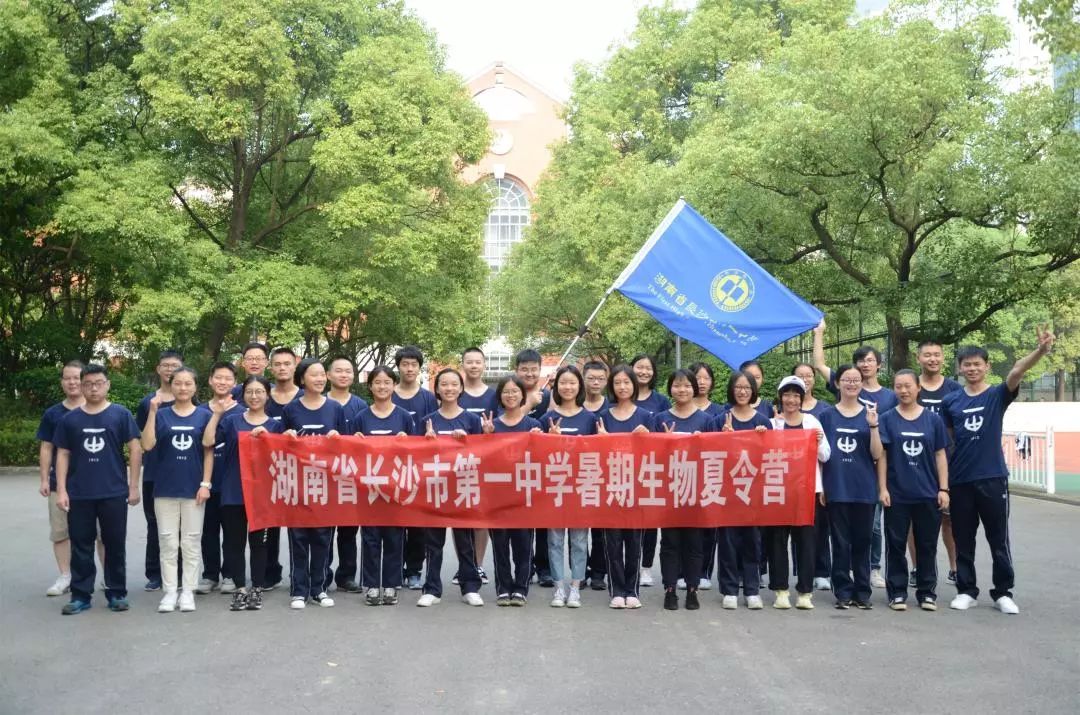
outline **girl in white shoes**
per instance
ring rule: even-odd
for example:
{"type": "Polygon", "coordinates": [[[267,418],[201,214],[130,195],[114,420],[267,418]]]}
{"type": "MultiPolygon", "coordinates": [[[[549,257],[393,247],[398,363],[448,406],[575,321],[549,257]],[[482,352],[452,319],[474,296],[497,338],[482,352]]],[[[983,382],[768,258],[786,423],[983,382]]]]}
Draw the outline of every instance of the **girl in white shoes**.
{"type": "MultiPolygon", "coordinates": [[[[816,553],[816,534],[815,525],[801,526],[777,526],[764,528],[763,540],[768,561],[769,587],[775,592],[774,609],[790,609],[788,543],[794,541],[798,561],[797,592],[796,608],[802,610],[813,609],[812,594],[814,586],[813,581],[816,553]]],[[[802,411],[805,383],[798,376],[788,376],[781,381],[778,388],[777,403],[782,415],[772,419],[773,428],[777,430],[798,429],[815,430],[818,444],[815,485],[815,499],[819,502],[822,491],[821,464],[829,460],[831,453],[830,447],[820,423],[813,415],[802,411]]]]}
{"type": "Polygon", "coordinates": [[[162,579],[164,593],[158,608],[159,612],[194,611],[196,607],[194,595],[200,570],[201,538],[205,503],[210,497],[212,466],[212,447],[203,447],[203,433],[212,416],[208,410],[198,409],[193,401],[197,390],[197,378],[194,370],[181,366],[168,379],[176,402],[166,407],[161,407],[161,397],[157,394],[150,400],[148,418],[140,439],[143,450],[156,454],[155,510],[160,548],[162,579]],[[177,594],[178,554],[182,551],[184,561],[182,590],[177,594]]]}

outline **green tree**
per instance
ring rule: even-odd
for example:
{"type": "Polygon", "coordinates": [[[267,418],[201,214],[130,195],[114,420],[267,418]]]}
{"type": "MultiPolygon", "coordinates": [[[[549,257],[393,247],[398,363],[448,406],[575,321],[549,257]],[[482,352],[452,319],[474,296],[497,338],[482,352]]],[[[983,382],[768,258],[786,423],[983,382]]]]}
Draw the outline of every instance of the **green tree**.
{"type": "MultiPolygon", "coordinates": [[[[909,365],[909,343],[928,336],[950,343],[980,329],[1000,310],[1046,292],[1046,277],[1080,257],[1076,212],[1080,189],[1065,168],[1077,152],[1072,98],[1041,87],[1010,93],[1003,88],[1006,74],[994,60],[1007,43],[1006,26],[980,3],[955,3],[952,24],[944,27],[923,3],[900,3],[881,16],[844,22],[845,14],[801,3],[756,5],[717,0],[683,13],[669,9],[644,11],[632,40],[600,68],[581,70],[570,105],[571,139],[557,150],[549,178],[541,187],[536,223],[502,280],[507,294],[518,281],[530,281],[542,289],[518,299],[522,315],[548,319],[537,323],[548,336],[564,336],[578,327],[597,299],[680,193],[748,252],[812,302],[843,315],[845,305],[884,315],[895,368],[909,365]],[[625,111],[625,95],[634,95],[647,110],[625,111]]],[[[596,321],[594,341],[621,344],[664,336],[617,302],[596,321]]]]}
{"type": "Polygon", "coordinates": [[[126,327],[134,338],[166,340],[188,330],[207,356],[216,356],[225,343],[260,333],[276,342],[302,342],[313,352],[331,349],[361,350],[410,340],[439,350],[464,336],[479,341],[485,333],[476,298],[485,273],[479,257],[479,230],[486,206],[480,189],[462,184],[459,170],[480,158],[488,143],[486,118],[467,96],[458,78],[445,70],[442,54],[430,32],[399,4],[361,0],[344,4],[321,0],[239,0],[227,3],[194,0],[160,7],[125,1],[116,5],[121,23],[138,31],[142,49],[133,62],[150,119],[140,127],[146,146],[162,157],[171,171],[167,184],[191,231],[191,259],[163,284],[139,290],[140,304],[127,313],[126,327]]]}

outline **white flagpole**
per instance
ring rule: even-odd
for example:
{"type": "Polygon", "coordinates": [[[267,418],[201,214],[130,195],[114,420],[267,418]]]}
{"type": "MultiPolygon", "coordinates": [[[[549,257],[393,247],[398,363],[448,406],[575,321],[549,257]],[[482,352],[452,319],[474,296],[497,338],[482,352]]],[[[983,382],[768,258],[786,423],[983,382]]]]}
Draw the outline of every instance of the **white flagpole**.
{"type": "Polygon", "coordinates": [[[557,367],[562,366],[582,336],[588,331],[588,327],[596,316],[612,292],[619,288],[626,281],[657,242],[686,204],[685,200],[681,196],[679,199],[620,274],[604,294],[599,303],[585,322],[578,330],[574,338],[562,356],[557,367]]]}

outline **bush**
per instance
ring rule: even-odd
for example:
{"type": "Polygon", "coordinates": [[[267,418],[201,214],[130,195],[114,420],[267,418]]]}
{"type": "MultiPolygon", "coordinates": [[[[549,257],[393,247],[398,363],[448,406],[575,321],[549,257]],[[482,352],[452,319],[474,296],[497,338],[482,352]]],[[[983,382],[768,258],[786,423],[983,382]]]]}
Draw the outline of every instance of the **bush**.
{"type": "Polygon", "coordinates": [[[18,399],[20,411],[25,414],[41,413],[51,405],[62,400],[64,396],[60,383],[60,370],[52,367],[42,367],[21,371],[11,376],[9,384],[18,399]]]}
{"type": "Polygon", "coordinates": [[[14,419],[0,422],[0,465],[7,466],[28,466],[37,464],[39,451],[39,444],[35,436],[39,421],[35,419],[14,419]]]}

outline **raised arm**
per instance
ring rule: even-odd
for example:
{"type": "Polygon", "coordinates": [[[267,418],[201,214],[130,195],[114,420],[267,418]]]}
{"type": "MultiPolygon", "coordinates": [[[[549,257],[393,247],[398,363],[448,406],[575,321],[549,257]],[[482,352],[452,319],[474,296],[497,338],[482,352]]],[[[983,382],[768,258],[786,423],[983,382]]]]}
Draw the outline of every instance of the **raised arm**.
{"type": "Polygon", "coordinates": [[[1051,351],[1055,340],[1055,335],[1049,330],[1048,326],[1040,326],[1036,329],[1037,339],[1037,348],[1018,360],[1007,375],[1006,382],[1008,389],[1012,392],[1017,390],[1024,376],[1040,359],[1051,351]]]}
{"type": "Polygon", "coordinates": [[[824,343],[825,322],[823,318],[813,331],[813,359],[814,367],[824,378],[827,384],[831,382],[831,378],[832,372],[825,359],[824,343]]]}

